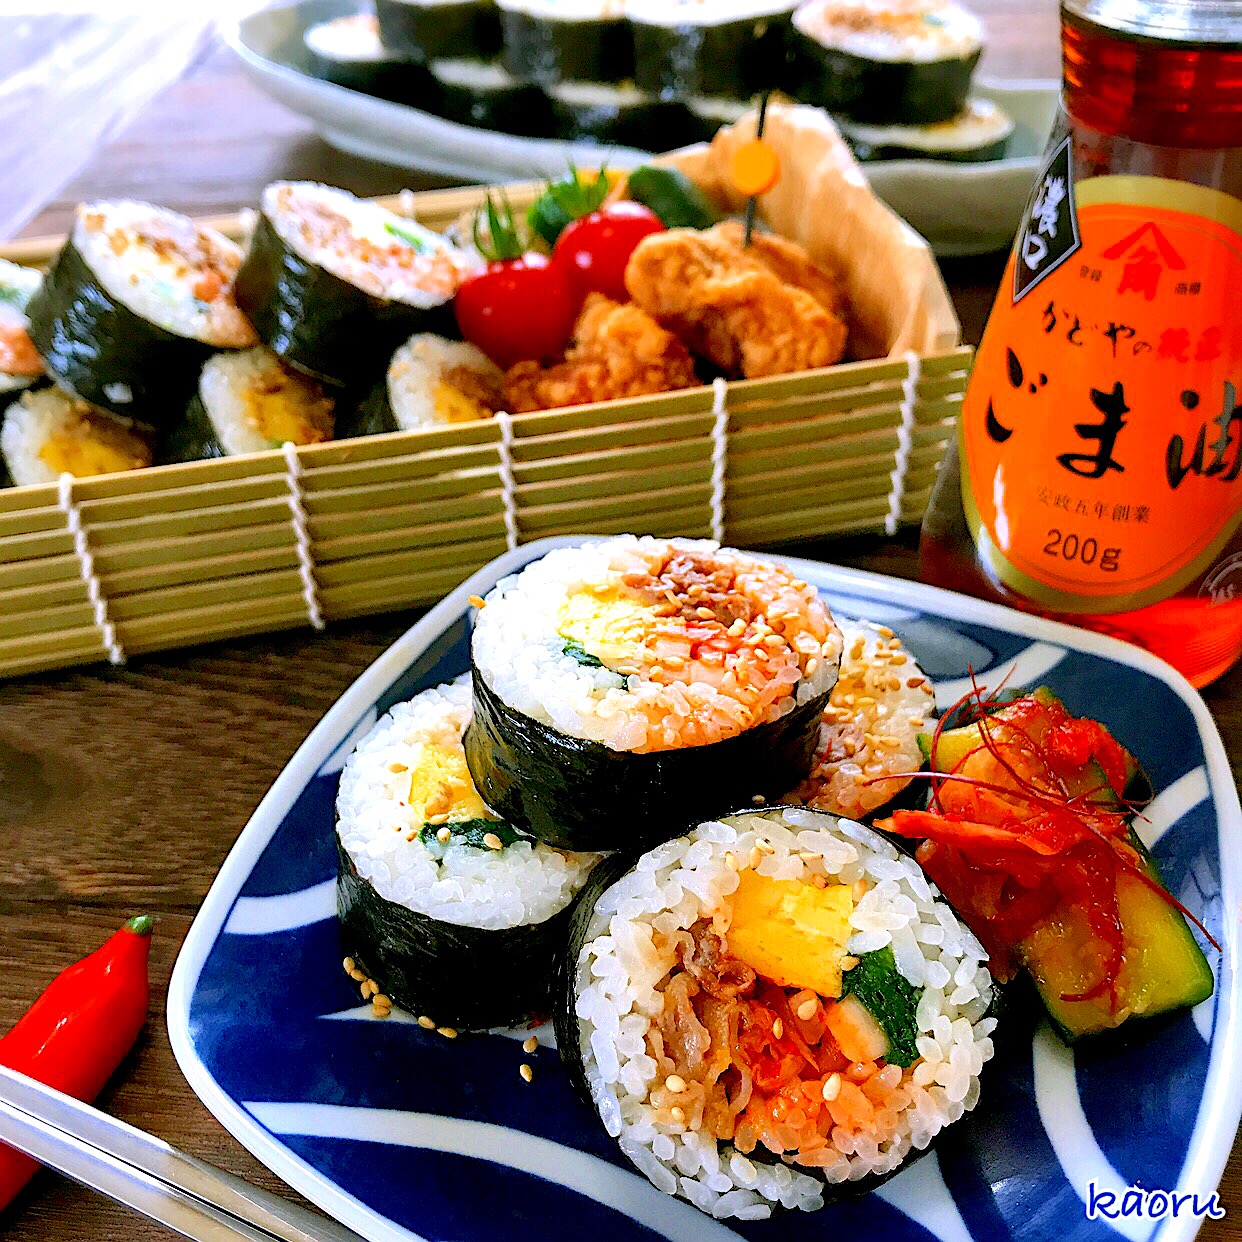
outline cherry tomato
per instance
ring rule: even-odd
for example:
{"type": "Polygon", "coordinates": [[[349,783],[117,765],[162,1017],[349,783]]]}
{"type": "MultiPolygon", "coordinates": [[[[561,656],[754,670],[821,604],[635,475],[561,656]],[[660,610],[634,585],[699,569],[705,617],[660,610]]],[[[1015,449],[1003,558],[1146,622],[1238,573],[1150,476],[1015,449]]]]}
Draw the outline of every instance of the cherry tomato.
{"type": "Polygon", "coordinates": [[[455,307],[457,322],[464,338],[474,344],[504,369],[519,361],[551,359],[559,355],[571,333],[582,299],[566,270],[541,255],[532,252],[517,258],[491,262],[484,271],[466,281],[457,292],[455,307]]]}
{"type": "Polygon", "coordinates": [[[569,224],[562,232],[554,248],[554,259],[571,272],[582,294],[595,290],[616,301],[627,301],[629,296],[624,283],[625,268],[632,253],[642,238],[666,228],[659,217],[647,207],[634,202],[620,201],[606,206],[569,224]]]}

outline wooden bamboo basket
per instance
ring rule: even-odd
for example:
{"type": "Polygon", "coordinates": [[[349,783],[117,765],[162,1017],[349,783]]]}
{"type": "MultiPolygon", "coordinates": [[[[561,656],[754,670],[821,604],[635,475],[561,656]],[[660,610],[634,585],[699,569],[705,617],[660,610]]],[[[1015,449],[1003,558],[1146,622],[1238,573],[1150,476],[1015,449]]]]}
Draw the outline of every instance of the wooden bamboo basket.
{"type": "MultiPolygon", "coordinates": [[[[734,545],[756,547],[810,537],[885,530],[920,521],[964,392],[973,351],[957,346],[931,354],[843,364],[821,370],[431,429],[144,470],[0,492],[0,677],[428,604],[515,543],[557,534],[641,533],[721,538],[734,545]]],[[[481,189],[410,194],[387,203],[440,228],[480,203],[481,189]]],[[[51,259],[63,238],[20,241],[0,248],[4,258],[39,265],[51,259]]],[[[524,207],[542,187],[509,187],[514,208],[524,207]]],[[[208,222],[238,235],[244,221],[235,217],[208,222]]]]}

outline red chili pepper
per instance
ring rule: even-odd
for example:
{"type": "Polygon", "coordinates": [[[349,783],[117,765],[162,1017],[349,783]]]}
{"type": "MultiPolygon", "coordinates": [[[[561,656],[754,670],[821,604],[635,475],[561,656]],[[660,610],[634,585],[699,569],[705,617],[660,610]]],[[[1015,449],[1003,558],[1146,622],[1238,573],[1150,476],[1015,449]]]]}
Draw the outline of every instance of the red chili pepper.
{"type": "MultiPolygon", "coordinates": [[[[63,970],[6,1036],[0,1039],[0,1063],[80,1100],[92,1103],[134,1044],[146,1019],[149,1002],[148,963],[152,919],[145,915],[130,920],[94,953],[63,970]]],[[[39,1167],[36,1161],[0,1143],[0,1211],[8,1205],[39,1167]]]]}

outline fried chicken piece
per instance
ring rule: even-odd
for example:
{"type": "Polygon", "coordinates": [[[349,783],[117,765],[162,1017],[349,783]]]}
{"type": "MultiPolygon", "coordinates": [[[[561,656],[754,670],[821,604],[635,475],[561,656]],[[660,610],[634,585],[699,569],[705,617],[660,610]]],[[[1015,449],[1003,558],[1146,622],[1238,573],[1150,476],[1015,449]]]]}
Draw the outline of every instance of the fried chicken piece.
{"type": "Polygon", "coordinates": [[[760,377],[831,365],[844,356],[847,334],[841,289],[834,275],[811,259],[803,247],[787,239],[755,233],[750,248],[743,245],[744,232],[740,223],[729,221],[707,230],[672,229],[643,238],[630,258],[624,279],[634,302],[675,333],[696,353],[706,357],[729,376],[760,377]]]}
{"type": "Polygon", "coordinates": [[[544,368],[536,361],[522,361],[510,368],[504,379],[504,395],[510,412],[524,412],[664,392],[697,384],[692,358],[680,340],[635,305],[615,303],[599,293],[588,294],[563,361],[544,368]]]}

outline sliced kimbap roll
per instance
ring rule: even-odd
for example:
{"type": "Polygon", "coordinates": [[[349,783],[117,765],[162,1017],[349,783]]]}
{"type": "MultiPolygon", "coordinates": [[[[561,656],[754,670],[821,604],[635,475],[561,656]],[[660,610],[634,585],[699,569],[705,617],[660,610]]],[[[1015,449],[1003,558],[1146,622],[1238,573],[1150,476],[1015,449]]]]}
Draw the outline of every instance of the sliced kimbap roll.
{"type": "Polygon", "coordinates": [[[338,909],[345,952],[400,1006],[441,1026],[463,1029],[516,1024],[550,1011],[553,961],[564,945],[571,903],[599,858],[595,854],[565,853],[523,837],[486,807],[471,781],[462,749],[462,733],[470,717],[470,690],[465,678],[426,691],[392,709],[361,742],[343,770],[337,804],[338,909]]]}
{"type": "Polygon", "coordinates": [[[359,13],[335,18],[313,25],[306,30],[304,39],[311,72],[322,80],[375,97],[426,109],[435,102],[435,85],[425,67],[401,52],[383,44],[375,15],[359,13]]]}
{"type": "Polygon", "coordinates": [[[444,118],[459,123],[498,131],[521,137],[548,138],[555,135],[556,121],[551,103],[541,87],[514,77],[499,64],[469,59],[443,59],[432,63],[430,69],[439,89],[435,112],[444,118]]]}
{"type": "Polygon", "coordinates": [[[862,124],[842,119],[839,124],[842,133],[858,158],[863,161],[910,159],[929,159],[956,162],[982,162],[1003,158],[1014,129],[1014,123],[1003,110],[991,101],[979,98],[970,98],[961,113],[949,120],[921,126],[911,125],[878,126],[862,124]]]}
{"type": "Polygon", "coordinates": [[[608,145],[620,145],[647,151],[675,148],[700,140],[701,129],[685,105],[676,100],[660,100],[629,85],[618,86],[589,82],[563,82],[547,89],[557,120],[556,136],[565,140],[592,141],[608,145]]]}
{"type": "Polygon", "coordinates": [[[413,337],[395,353],[384,381],[341,428],[346,435],[362,435],[454,425],[489,419],[503,406],[503,372],[473,344],[422,333],[413,337]]]}
{"type": "Polygon", "coordinates": [[[61,386],[85,401],[139,421],[162,427],[179,416],[195,385],[202,363],[215,350],[251,346],[255,333],[234,299],[234,283],[241,261],[241,249],[223,235],[176,213],[142,202],[120,200],[79,205],[72,232],[27,305],[31,337],[49,373],[61,386]]]}
{"type": "Polygon", "coordinates": [[[38,270],[0,259],[0,410],[19,394],[41,380],[45,373],[42,361],[30,338],[26,305],[41,283],[42,275],[38,270]]]}
{"type": "Polygon", "coordinates": [[[751,109],[748,103],[736,100],[711,96],[695,96],[687,101],[687,106],[699,130],[699,136],[696,141],[709,142],[715,134],[723,127],[734,124],[751,109]]]}
{"type": "Polygon", "coordinates": [[[926,761],[919,739],[932,731],[935,708],[933,685],[905,650],[891,629],[863,622],[841,621],[843,649],[839,676],[823,715],[812,775],[782,801],[805,804],[835,814],[857,819],[891,802],[910,782],[926,761]]]}
{"type": "Polygon", "coordinates": [[[251,317],[262,341],[290,364],[314,377],[338,384],[373,380],[397,347],[415,331],[431,330],[451,318],[449,305],[464,277],[482,264],[480,259],[451,245],[444,238],[409,219],[339,189],[307,182],[278,182],[265,188],[258,220],[236,283],[238,302],[251,317]]]}
{"type": "Polygon", "coordinates": [[[318,382],[293,370],[263,346],[214,355],[203,367],[197,392],[187,407],[186,416],[164,444],[161,455],[164,461],[185,461],[264,451],[281,447],[286,441],[300,446],[328,441],[333,437],[335,401],[318,382]]]}
{"type": "Polygon", "coordinates": [[[951,0],[810,0],[793,14],[794,44],[799,63],[794,93],[803,102],[815,104],[858,122],[882,125],[923,125],[950,120],[964,109],[974,69],[982,52],[983,34],[980,20],[951,0]]]}
{"type": "Polygon", "coordinates": [[[625,11],[633,32],[636,86],[659,97],[684,99],[695,96],[749,98],[752,94],[782,85],[795,0],[626,0],[625,11]]]}
{"type": "Polygon", "coordinates": [[[380,40],[386,48],[410,58],[425,61],[443,57],[469,57],[489,59],[499,54],[502,43],[499,13],[493,0],[374,0],[380,40]]]}
{"type": "Polygon", "coordinates": [[[510,74],[522,80],[548,85],[567,80],[595,82],[620,82],[633,78],[634,52],[630,28],[623,16],[623,0],[498,0],[504,40],[503,64],[510,74]]]}
{"type": "Polygon", "coordinates": [[[763,1219],[779,1207],[814,1211],[829,1197],[868,1189],[888,1177],[979,1101],[981,1068],[993,1055],[992,985],[982,947],[910,860],[867,827],[803,808],[786,807],[712,820],[642,856],[630,870],[607,860],[589,883],[575,909],[556,1010],[558,1048],[573,1080],[624,1153],[656,1187],[718,1218],[763,1219]]]}
{"type": "Polygon", "coordinates": [[[626,537],[555,550],[494,587],[476,617],[472,641],[475,709],[465,744],[473,779],[488,804],[533,835],[566,848],[607,850],[640,846],[673,835],[698,815],[781,795],[809,775],[823,709],[837,675],[842,636],[815,590],[782,567],[709,542],[626,537]]]}
{"type": "Polygon", "coordinates": [[[152,464],[152,437],[142,428],[94,407],[52,386],[27,391],[5,411],[0,429],[0,455],[14,484],[21,486],[52,483],[65,473],[80,478],[144,468],[152,464]]]}

